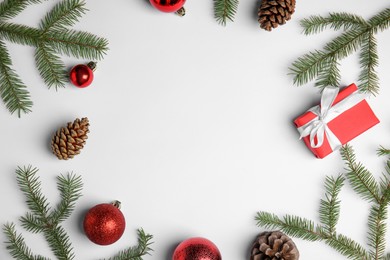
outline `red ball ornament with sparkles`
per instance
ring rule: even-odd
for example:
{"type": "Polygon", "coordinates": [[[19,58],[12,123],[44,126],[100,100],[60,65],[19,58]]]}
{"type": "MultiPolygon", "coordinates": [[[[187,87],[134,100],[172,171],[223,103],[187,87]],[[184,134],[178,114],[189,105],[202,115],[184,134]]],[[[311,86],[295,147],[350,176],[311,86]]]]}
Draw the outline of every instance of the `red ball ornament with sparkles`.
{"type": "Polygon", "coordinates": [[[84,88],[90,85],[92,82],[94,78],[94,71],[96,67],[96,63],[95,62],[91,62],[86,65],[82,64],[77,65],[72,68],[70,72],[70,80],[74,86],[81,88],[84,88]]]}
{"type": "Polygon", "coordinates": [[[83,225],[86,236],[93,242],[100,245],[109,245],[115,242],[120,239],[124,232],[125,228],[125,219],[122,213],[119,209],[120,205],[120,201],[116,201],[111,204],[106,203],[97,205],[91,208],[87,213],[84,219],[83,225]]]}
{"type": "Polygon", "coordinates": [[[183,6],[186,0],[150,0],[150,3],[157,9],[163,12],[176,12],[180,10],[183,6]]]}
{"type": "Polygon", "coordinates": [[[172,260],[221,260],[222,258],[219,250],[214,243],[207,239],[199,237],[196,237],[185,240],[178,245],[174,252],[172,260]]]}

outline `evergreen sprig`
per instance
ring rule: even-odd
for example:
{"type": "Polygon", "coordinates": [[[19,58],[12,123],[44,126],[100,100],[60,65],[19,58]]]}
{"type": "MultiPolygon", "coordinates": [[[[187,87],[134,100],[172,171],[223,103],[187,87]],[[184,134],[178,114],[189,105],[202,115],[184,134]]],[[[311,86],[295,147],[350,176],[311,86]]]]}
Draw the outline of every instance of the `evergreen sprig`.
{"type": "Polygon", "coordinates": [[[235,14],[236,14],[239,2],[239,0],[214,0],[214,15],[217,22],[225,27],[228,20],[232,22],[234,21],[235,14]]]}
{"type": "MultiPolygon", "coordinates": [[[[50,207],[47,198],[41,193],[41,183],[37,175],[38,169],[31,166],[21,168],[19,166],[16,171],[16,178],[20,189],[26,197],[26,202],[30,211],[19,219],[23,228],[32,233],[42,233],[55,257],[60,260],[68,260],[75,259],[75,254],[69,237],[66,231],[60,224],[68,218],[74,210],[76,201],[81,197],[81,192],[83,184],[80,176],[71,173],[57,176],[57,187],[60,193],[60,203],[54,208],[50,207]]],[[[40,255],[35,255],[26,243],[22,235],[17,233],[15,223],[8,223],[3,226],[3,231],[7,238],[6,247],[12,257],[19,260],[49,260],[51,259],[40,255]]],[[[150,254],[153,236],[144,232],[143,229],[138,229],[138,245],[129,248],[120,252],[109,260],[142,260],[142,256],[150,254]]]]}
{"type": "Polygon", "coordinates": [[[296,60],[289,69],[294,78],[294,84],[301,85],[316,79],[315,85],[321,89],[327,86],[338,86],[340,81],[339,61],[360,49],[360,63],[361,71],[358,82],[360,90],[376,95],[379,91],[379,80],[376,71],[378,64],[378,60],[377,45],[375,35],[378,31],[384,31],[390,27],[390,8],[387,8],[368,20],[354,14],[342,13],[330,13],[328,17],[316,16],[312,16],[301,21],[301,25],[303,28],[303,34],[308,35],[318,33],[327,28],[344,31],[343,33],[326,44],[322,50],[316,50],[304,55],[296,60]]]}
{"type": "Polygon", "coordinates": [[[33,104],[26,86],[12,68],[12,62],[9,54],[3,41],[6,40],[18,44],[31,46],[35,48],[35,60],[37,68],[47,87],[56,89],[64,87],[67,81],[67,70],[59,55],[65,55],[83,59],[96,60],[101,60],[108,49],[108,41],[91,33],[72,30],[70,27],[74,25],[86,12],[85,3],[83,0],[63,0],[52,8],[41,21],[38,28],[34,28],[26,25],[16,24],[8,20],[16,16],[31,4],[35,4],[43,2],[45,0],[4,0],[0,5],[0,96],[12,115],[15,111],[20,118],[21,114],[30,112],[33,104]]]}
{"type": "Polygon", "coordinates": [[[360,162],[357,162],[355,154],[351,146],[345,145],[341,150],[341,155],[346,165],[346,173],[345,175],[354,191],[363,199],[369,202],[371,206],[369,213],[368,220],[367,243],[368,249],[344,235],[337,232],[336,228],[340,212],[340,201],[338,197],[345,179],[342,175],[335,177],[326,177],[325,182],[325,195],[320,204],[319,214],[320,218],[320,224],[316,225],[313,221],[290,215],[286,215],[282,218],[267,212],[258,212],[256,218],[258,226],[279,229],[292,236],[304,239],[310,241],[323,241],[349,259],[362,260],[370,260],[389,259],[390,253],[385,254],[388,206],[390,202],[390,159],[386,163],[386,172],[378,182],[371,174],[360,162]]]}

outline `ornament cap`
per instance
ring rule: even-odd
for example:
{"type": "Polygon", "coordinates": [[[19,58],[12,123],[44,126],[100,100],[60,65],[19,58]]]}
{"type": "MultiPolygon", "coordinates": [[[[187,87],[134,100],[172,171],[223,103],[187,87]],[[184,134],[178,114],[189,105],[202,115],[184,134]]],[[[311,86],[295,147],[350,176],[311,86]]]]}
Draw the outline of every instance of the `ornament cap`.
{"type": "Polygon", "coordinates": [[[121,208],[121,202],[117,200],[116,200],[112,202],[112,205],[119,209],[121,208]]]}
{"type": "Polygon", "coordinates": [[[95,71],[97,66],[97,62],[91,61],[86,65],[94,72],[95,71]]]}
{"type": "Polygon", "coordinates": [[[186,12],[184,7],[182,7],[176,11],[175,14],[176,14],[182,17],[185,16],[186,12]]]}

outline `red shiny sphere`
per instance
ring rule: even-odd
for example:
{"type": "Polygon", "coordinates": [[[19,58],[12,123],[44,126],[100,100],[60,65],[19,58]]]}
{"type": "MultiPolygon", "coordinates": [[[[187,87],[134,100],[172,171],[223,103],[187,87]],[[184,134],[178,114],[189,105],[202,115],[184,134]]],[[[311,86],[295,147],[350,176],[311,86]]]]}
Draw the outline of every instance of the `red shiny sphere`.
{"type": "Polygon", "coordinates": [[[70,72],[70,80],[75,86],[80,88],[84,88],[88,86],[92,83],[94,76],[92,69],[86,65],[82,64],[80,64],[73,67],[70,72]]]}
{"type": "Polygon", "coordinates": [[[163,12],[175,12],[179,10],[184,4],[186,0],[150,0],[150,3],[157,9],[163,12]]]}
{"type": "Polygon", "coordinates": [[[173,256],[172,260],[221,260],[222,258],[219,250],[214,243],[207,239],[199,237],[196,237],[185,240],[178,245],[175,250],[173,256]]]}
{"type": "Polygon", "coordinates": [[[125,219],[121,211],[117,207],[112,204],[98,204],[90,209],[85,216],[83,225],[86,236],[93,242],[100,245],[109,245],[115,242],[120,239],[124,232],[125,228],[125,219]]]}

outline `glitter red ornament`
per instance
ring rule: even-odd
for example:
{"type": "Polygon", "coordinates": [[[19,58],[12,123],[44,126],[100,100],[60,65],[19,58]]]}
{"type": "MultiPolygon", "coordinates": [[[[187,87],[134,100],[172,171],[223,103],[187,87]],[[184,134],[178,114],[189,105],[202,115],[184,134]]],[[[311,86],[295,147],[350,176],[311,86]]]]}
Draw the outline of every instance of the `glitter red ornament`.
{"type": "Polygon", "coordinates": [[[125,219],[120,209],[120,201],[116,201],[111,204],[107,203],[99,204],[91,208],[87,213],[84,219],[83,225],[86,236],[93,242],[100,245],[109,245],[115,242],[120,239],[124,232],[125,228],[125,219]]]}
{"type": "Polygon", "coordinates": [[[172,260],[221,260],[222,258],[219,250],[215,244],[209,240],[205,238],[199,237],[193,237],[195,238],[190,238],[180,243],[176,248],[174,252],[172,260]]]}
{"type": "Polygon", "coordinates": [[[157,9],[163,12],[175,12],[182,16],[185,14],[185,10],[184,10],[183,6],[186,1],[187,0],[150,0],[151,5],[155,7],[157,9]]]}
{"type": "Polygon", "coordinates": [[[90,85],[92,82],[94,78],[94,71],[96,67],[96,63],[94,62],[90,62],[86,65],[84,64],[80,64],[73,67],[70,72],[70,80],[74,86],[81,88],[84,88],[90,85]]]}

